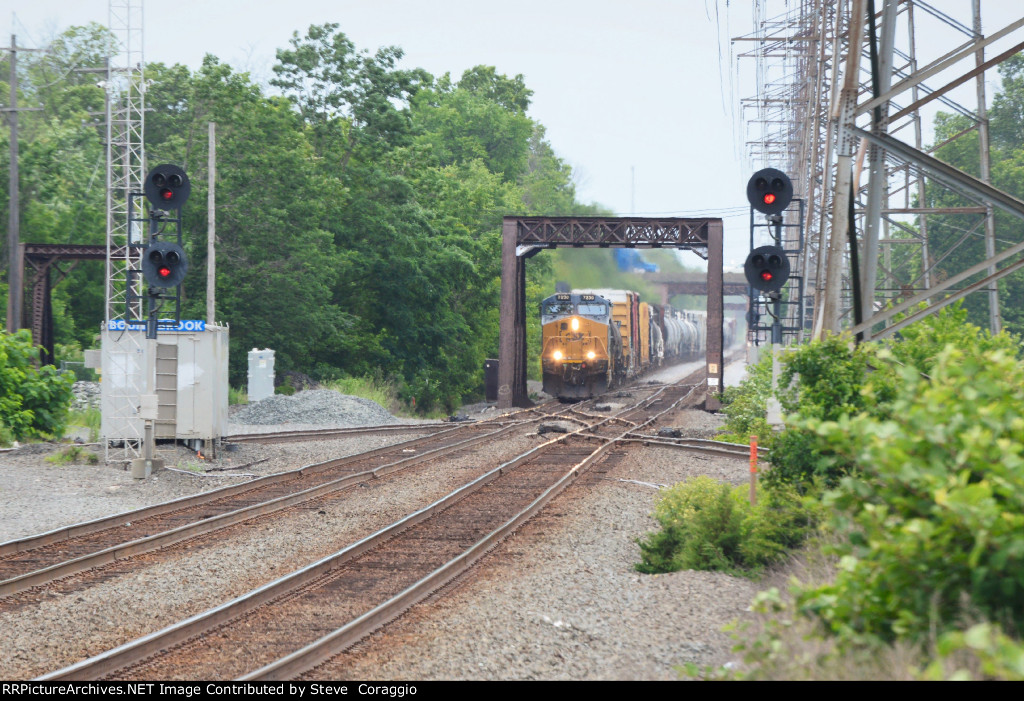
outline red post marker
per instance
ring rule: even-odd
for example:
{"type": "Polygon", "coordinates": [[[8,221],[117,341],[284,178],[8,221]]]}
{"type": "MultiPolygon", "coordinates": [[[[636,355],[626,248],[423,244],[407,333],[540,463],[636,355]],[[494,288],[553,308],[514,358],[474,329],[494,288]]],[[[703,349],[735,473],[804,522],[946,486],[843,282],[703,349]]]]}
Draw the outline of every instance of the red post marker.
{"type": "Polygon", "coordinates": [[[750,436],[750,489],[749,500],[751,505],[756,505],[757,453],[757,436],[750,436]]]}

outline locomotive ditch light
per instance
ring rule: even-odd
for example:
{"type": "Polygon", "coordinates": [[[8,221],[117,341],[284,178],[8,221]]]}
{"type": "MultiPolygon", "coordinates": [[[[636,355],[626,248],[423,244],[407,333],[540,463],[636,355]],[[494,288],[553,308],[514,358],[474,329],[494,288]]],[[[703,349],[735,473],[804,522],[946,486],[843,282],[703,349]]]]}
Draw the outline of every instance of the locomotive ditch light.
{"type": "Polygon", "coordinates": [[[748,182],[747,189],[747,198],[753,208],[762,213],[772,215],[782,213],[793,199],[793,186],[789,177],[783,172],[773,168],[767,168],[759,171],[752,176],[748,182]]]}
{"type": "Polygon", "coordinates": [[[591,360],[592,360],[596,357],[596,353],[593,351],[589,351],[587,354],[587,358],[591,360]]]}
{"type": "Polygon", "coordinates": [[[552,356],[555,361],[559,361],[562,359],[563,355],[561,351],[559,350],[555,350],[552,355],[552,356]]]}

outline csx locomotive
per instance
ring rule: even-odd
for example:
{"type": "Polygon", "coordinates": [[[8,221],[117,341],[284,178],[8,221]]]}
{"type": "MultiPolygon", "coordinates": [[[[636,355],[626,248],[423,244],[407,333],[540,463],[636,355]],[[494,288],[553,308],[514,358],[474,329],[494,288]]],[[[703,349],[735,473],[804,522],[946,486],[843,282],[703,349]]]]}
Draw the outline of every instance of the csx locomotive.
{"type": "MultiPolygon", "coordinates": [[[[698,357],[706,347],[706,314],[702,312],[682,312],[665,305],[651,305],[640,301],[638,293],[626,290],[586,289],[552,295],[541,302],[543,388],[546,393],[564,400],[589,398],[667,361],[686,360],[698,357]]],[[[731,343],[731,323],[726,327],[726,344],[731,343]]]]}

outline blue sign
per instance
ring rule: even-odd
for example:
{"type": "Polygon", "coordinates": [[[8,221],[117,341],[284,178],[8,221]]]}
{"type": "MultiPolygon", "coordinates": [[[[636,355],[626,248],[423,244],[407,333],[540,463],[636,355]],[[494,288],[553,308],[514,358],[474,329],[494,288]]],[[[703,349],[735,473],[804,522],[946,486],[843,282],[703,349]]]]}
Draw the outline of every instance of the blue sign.
{"type": "MultiPolygon", "coordinates": [[[[200,332],[205,331],[205,320],[186,320],[176,321],[172,319],[160,319],[158,322],[158,331],[167,332],[200,332]]],[[[138,321],[127,322],[122,319],[120,320],[112,320],[108,322],[108,330],[114,331],[133,330],[146,330],[146,322],[138,321]]]]}

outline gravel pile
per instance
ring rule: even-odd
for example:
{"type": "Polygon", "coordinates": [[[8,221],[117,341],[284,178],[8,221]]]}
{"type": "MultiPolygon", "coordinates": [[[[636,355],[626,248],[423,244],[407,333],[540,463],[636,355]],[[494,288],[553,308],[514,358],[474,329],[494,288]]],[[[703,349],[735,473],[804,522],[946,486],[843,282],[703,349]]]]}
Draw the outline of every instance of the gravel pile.
{"type": "Polygon", "coordinates": [[[367,426],[397,423],[398,419],[371,400],[342,394],[332,390],[305,390],[292,395],[276,395],[249,404],[231,416],[231,423],[260,425],[277,424],[318,424],[338,426],[367,426]]]}
{"type": "Polygon", "coordinates": [[[79,411],[83,411],[92,408],[100,409],[101,395],[100,384],[96,382],[82,381],[76,381],[72,386],[73,397],[71,409],[79,411]]]}

